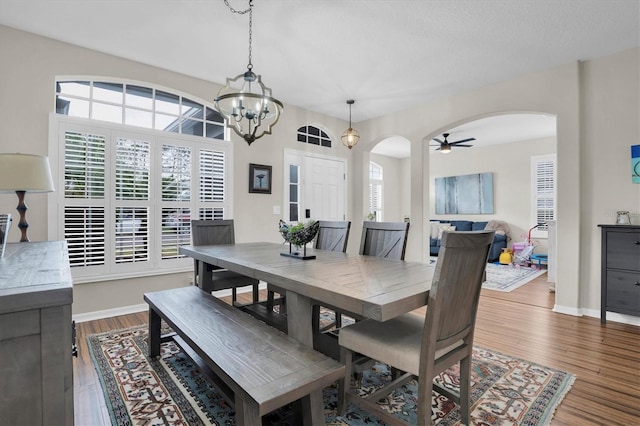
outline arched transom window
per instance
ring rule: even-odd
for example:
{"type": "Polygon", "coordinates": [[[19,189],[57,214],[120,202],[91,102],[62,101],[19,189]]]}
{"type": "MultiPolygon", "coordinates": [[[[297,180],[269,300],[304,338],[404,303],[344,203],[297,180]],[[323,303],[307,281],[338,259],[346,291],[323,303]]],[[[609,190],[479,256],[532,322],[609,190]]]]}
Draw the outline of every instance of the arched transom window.
{"type": "Polygon", "coordinates": [[[306,143],[330,148],[332,145],[331,139],[328,134],[317,127],[310,125],[299,127],[297,134],[297,138],[298,142],[306,143]]]}
{"type": "Polygon", "coordinates": [[[58,80],[56,84],[56,113],[76,117],[85,118],[175,133],[225,140],[225,120],[219,113],[210,107],[186,97],[160,89],[133,84],[104,81],[78,80],[70,81],[58,80]]]}

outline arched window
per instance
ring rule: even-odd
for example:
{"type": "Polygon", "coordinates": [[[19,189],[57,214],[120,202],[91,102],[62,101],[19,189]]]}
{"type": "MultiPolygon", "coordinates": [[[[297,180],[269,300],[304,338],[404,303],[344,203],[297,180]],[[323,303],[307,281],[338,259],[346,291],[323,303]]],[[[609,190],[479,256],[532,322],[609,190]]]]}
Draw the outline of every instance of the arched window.
{"type": "Polygon", "coordinates": [[[369,212],[368,216],[369,220],[377,221],[379,222],[383,221],[383,168],[376,163],[370,161],[369,174],[369,212]]]}
{"type": "Polygon", "coordinates": [[[299,128],[297,132],[297,138],[298,142],[306,143],[330,148],[332,144],[331,138],[325,132],[320,129],[316,127],[311,125],[307,125],[299,128]]]}
{"type": "Polygon", "coordinates": [[[186,134],[224,140],[226,136],[225,122],[222,116],[212,108],[183,96],[160,89],[133,84],[106,81],[76,80],[71,81],[59,80],[56,83],[56,113],[75,117],[86,118],[175,133],[186,134]]]}
{"type": "Polygon", "coordinates": [[[71,79],[56,81],[56,113],[51,122],[54,127],[49,149],[56,189],[57,208],[53,214],[52,238],[67,240],[74,282],[101,281],[107,279],[186,271],[192,268],[192,262],[179,253],[180,246],[191,244],[190,225],[192,219],[233,219],[233,201],[230,187],[232,144],[225,139],[226,129],[224,120],[210,105],[167,90],[124,82],[71,79]]]}

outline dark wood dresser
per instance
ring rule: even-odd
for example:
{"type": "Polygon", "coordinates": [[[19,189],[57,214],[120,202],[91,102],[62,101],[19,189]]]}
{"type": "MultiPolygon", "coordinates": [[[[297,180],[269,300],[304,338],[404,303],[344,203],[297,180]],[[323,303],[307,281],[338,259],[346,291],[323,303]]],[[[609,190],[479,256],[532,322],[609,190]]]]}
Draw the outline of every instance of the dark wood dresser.
{"type": "Polygon", "coordinates": [[[601,275],[601,323],[606,323],[606,311],[636,316],[640,316],[640,226],[634,225],[598,225],[602,230],[601,275]]]}
{"type": "Polygon", "coordinates": [[[14,425],[72,425],[74,421],[73,405],[72,320],[72,283],[66,242],[62,241],[19,243],[7,244],[4,257],[0,258],[0,423],[14,425]]]}

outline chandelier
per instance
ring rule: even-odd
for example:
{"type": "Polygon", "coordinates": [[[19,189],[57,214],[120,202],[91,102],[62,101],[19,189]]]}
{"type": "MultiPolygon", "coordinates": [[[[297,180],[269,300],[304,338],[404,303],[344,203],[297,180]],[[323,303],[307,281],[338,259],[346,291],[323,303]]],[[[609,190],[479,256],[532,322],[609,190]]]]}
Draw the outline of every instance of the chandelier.
{"type": "Polygon", "coordinates": [[[352,128],[351,117],[351,106],[356,102],[353,100],[347,100],[346,102],[349,106],[349,129],[345,130],[341,137],[342,144],[350,149],[352,149],[358,142],[360,138],[359,132],[355,129],[352,128]]]}
{"type": "Polygon", "coordinates": [[[232,13],[241,14],[249,13],[249,50],[247,71],[234,77],[226,79],[226,84],[218,93],[214,101],[215,109],[223,116],[234,132],[243,138],[249,145],[253,142],[266,134],[271,134],[271,129],[277,122],[283,109],[283,103],[271,96],[271,90],[262,83],[261,76],[253,73],[252,54],[252,27],[253,19],[252,15],[253,5],[253,0],[249,0],[249,8],[242,11],[236,10],[229,5],[228,0],[223,0],[232,13]]]}

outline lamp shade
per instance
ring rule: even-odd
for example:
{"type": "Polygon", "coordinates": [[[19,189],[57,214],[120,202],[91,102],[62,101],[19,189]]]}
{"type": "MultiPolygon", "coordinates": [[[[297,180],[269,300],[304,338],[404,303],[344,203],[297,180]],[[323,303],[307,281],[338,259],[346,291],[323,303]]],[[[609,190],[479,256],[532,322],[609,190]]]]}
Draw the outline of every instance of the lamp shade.
{"type": "Polygon", "coordinates": [[[10,193],[15,191],[36,192],[50,192],[54,191],[54,186],[50,168],[49,162],[47,157],[29,154],[9,153],[0,153],[0,193],[10,193]]]}

